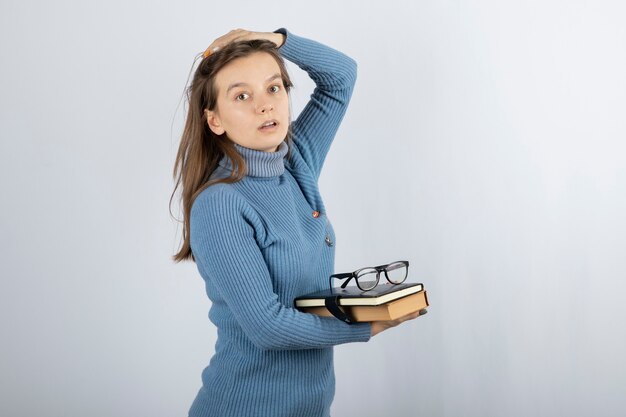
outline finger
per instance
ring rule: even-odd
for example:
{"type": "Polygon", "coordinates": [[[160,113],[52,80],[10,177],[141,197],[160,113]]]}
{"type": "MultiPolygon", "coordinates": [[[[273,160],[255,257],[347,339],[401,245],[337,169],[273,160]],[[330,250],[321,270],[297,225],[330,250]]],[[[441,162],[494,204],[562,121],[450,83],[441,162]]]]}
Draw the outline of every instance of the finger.
{"type": "Polygon", "coordinates": [[[221,48],[224,43],[225,39],[235,31],[231,30],[230,32],[217,38],[212,42],[209,45],[205,50],[203,54],[205,58],[212,54],[216,52],[221,48]]]}
{"type": "Polygon", "coordinates": [[[218,51],[220,48],[216,46],[212,46],[214,45],[212,43],[210,46],[206,48],[203,54],[204,58],[205,58],[218,51]]]}
{"type": "Polygon", "coordinates": [[[218,51],[231,42],[232,42],[241,38],[244,39],[251,34],[251,32],[243,29],[235,29],[230,31],[226,34],[214,40],[206,49],[204,55],[205,57],[209,55],[218,51]]]}
{"type": "Polygon", "coordinates": [[[243,31],[245,30],[241,29],[233,29],[227,33],[215,39],[214,42],[223,42],[243,31]]]}
{"type": "Polygon", "coordinates": [[[420,315],[420,311],[415,311],[417,312],[410,313],[398,319],[399,320],[404,321],[411,320],[416,318],[420,315]]]}
{"type": "Polygon", "coordinates": [[[232,30],[226,34],[218,38],[213,42],[217,44],[218,45],[225,45],[231,42],[235,39],[239,37],[244,33],[249,32],[243,29],[234,29],[236,30],[232,30]]]}

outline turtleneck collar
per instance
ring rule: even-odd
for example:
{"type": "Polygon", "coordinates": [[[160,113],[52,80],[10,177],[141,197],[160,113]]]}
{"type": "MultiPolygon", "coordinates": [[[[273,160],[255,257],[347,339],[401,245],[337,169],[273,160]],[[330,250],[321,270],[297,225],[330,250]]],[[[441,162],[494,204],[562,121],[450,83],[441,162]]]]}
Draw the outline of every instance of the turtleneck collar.
{"type": "MultiPolygon", "coordinates": [[[[288,144],[283,140],[275,152],[266,152],[244,147],[235,143],[235,148],[245,161],[247,168],[246,176],[254,177],[272,177],[282,175],[285,169],[284,163],[284,159],[288,150],[288,144]]],[[[233,166],[231,161],[225,154],[218,164],[230,172],[233,166]]]]}

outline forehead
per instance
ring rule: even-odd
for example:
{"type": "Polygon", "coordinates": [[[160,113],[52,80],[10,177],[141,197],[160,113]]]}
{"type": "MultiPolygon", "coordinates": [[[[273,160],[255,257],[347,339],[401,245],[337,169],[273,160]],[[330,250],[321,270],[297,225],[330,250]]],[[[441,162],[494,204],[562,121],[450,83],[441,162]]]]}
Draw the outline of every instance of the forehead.
{"type": "Polygon", "coordinates": [[[229,85],[237,83],[256,84],[260,84],[276,73],[280,73],[280,68],[277,62],[270,54],[262,52],[258,52],[245,57],[238,58],[230,62],[220,70],[216,76],[216,83],[220,92],[224,92],[229,85]]]}

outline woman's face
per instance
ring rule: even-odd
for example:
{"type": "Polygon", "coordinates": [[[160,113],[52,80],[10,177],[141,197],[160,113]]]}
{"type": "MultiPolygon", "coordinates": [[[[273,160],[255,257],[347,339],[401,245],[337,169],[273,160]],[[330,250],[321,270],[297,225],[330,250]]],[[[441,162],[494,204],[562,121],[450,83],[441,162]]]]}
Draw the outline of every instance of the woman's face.
{"type": "Polygon", "coordinates": [[[258,52],[248,56],[233,60],[220,70],[215,79],[218,95],[216,108],[212,111],[206,110],[207,116],[207,122],[211,130],[218,135],[225,133],[234,142],[244,147],[267,152],[273,152],[277,150],[278,146],[286,137],[289,125],[289,99],[283,83],[279,67],[275,60],[269,53],[258,52]],[[269,127],[261,127],[271,120],[276,123],[269,127]]]}

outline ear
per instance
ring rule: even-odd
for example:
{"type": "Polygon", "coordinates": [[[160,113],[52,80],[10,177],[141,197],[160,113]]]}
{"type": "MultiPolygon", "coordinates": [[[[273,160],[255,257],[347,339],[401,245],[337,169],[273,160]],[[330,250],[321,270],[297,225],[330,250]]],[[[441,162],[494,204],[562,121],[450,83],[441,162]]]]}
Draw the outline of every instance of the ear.
{"type": "Polygon", "coordinates": [[[207,123],[212,132],[218,135],[222,135],[225,131],[221,124],[219,116],[215,111],[211,111],[207,109],[203,109],[207,119],[207,123]]]}

